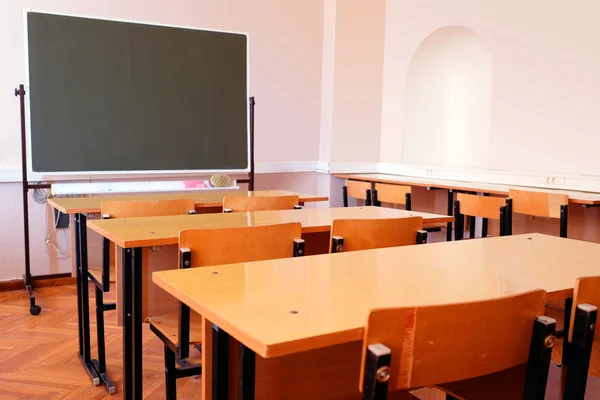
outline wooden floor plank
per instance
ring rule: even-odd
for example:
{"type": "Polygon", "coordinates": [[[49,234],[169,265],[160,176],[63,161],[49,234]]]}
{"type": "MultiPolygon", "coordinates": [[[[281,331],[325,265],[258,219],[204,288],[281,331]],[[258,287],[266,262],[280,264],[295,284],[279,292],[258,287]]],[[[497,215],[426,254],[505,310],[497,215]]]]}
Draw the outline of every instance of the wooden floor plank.
{"type": "MultiPolygon", "coordinates": [[[[43,307],[40,316],[30,316],[28,298],[24,291],[0,292],[0,400],[82,400],[117,400],[122,398],[122,329],[115,325],[114,311],[106,313],[106,334],[107,360],[109,375],[117,387],[117,394],[109,396],[103,387],[94,387],[77,358],[77,325],[76,286],[70,285],[36,289],[36,301],[43,307]]],[[[150,400],[161,400],[165,398],[163,349],[162,342],[145,325],[143,336],[144,366],[144,398],[150,400]]],[[[186,378],[178,380],[178,394],[180,399],[201,399],[201,379],[186,378]]],[[[96,356],[95,324],[91,324],[92,357],[96,356]]],[[[95,322],[95,310],[94,297],[90,296],[90,320],[95,322]]],[[[105,296],[107,302],[114,301],[114,289],[105,296]]],[[[91,284],[90,293],[94,292],[91,284]]]]}

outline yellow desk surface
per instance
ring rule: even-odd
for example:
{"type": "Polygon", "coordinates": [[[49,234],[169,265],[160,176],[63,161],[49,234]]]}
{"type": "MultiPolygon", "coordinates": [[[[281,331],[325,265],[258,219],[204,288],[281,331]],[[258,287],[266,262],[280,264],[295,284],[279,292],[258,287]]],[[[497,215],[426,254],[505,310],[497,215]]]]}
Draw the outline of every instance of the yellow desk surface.
{"type": "Polygon", "coordinates": [[[473,191],[506,196],[508,195],[509,188],[554,193],[567,194],[571,203],[590,205],[596,205],[600,204],[600,193],[585,192],[561,190],[553,190],[538,188],[505,185],[485,183],[457,181],[444,179],[428,178],[381,174],[335,174],[334,176],[339,178],[382,183],[387,183],[401,185],[428,187],[434,187],[444,189],[448,189],[468,191],[473,191]]]}
{"type": "Polygon", "coordinates": [[[83,213],[96,213],[101,211],[101,205],[102,201],[120,200],[144,200],[178,198],[190,198],[194,199],[197,207],[217,207],[222,206],[222,201],[225,196],[282,196],[299,194],[300,202],[310,202],[327,201],[328,197],[286,191],[284,190],[269,190],[249,192],[240,190],[232,191],[225,190],[221,191],[216,191],[165,193],[143,194],[138,194],[118,196],[81,197],[71,198],[51,198],[48,202],[51,206],[66,214],[83,213]]]}
{"type": "Polygon", "coordinates": [[[578,277],[600,274],[600,245],[592,243],[538,234],[512,236],[439,243],[219,266],[157,272],[152,275],[154,283],[250,348],[263,358],[280,356],[360,340],[370,310],[376,308],[443,304],[481,300],[542,288],[548,292],[548,301],[569,296],[578,277]]]}
{"type": "Polygon", "coordinates": [[[216,228],[226,228],[265,225],[294,222],[301,222],[303,233],[328,232],[333,220],[337,219],[400,218],[412,216],[421,216],[424,220],[424,224],[433,225],[440,223],[451,222],[455,219],[451,216],[424,213],[381,207],[349,207],[344,208],[306,209],[297,210],[224,213],[139,218],[89,221],[87,226],[94,231],[121,247],[126,248],[177,244],[180,230],[189,229],[216,228]]]}

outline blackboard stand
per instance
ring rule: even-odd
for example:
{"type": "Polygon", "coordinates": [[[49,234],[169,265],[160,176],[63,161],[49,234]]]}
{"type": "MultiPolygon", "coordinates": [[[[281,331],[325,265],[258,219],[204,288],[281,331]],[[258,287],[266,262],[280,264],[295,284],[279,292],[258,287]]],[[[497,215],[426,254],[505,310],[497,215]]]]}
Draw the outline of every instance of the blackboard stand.
{"type": "MultiPolygon", "coordinates": [[[[21,144],[22,172],[22,187],[24,242],[25,266],[25,273],[23,277],[25,288],[29,296],[30,304],[30,315],[39,315],[41,311],[41,307],[36,302],[34,291],[34,281],[52,279],[67,278],[71,277],[71,273],[52,274],[32,276],[31,271],[30,256],[29,233],[28,194],[29,190],[40,189],[50,189],[52,184],[44,183],[32,183],[28,182],[27,169],[26,124],[25,95],[25,85],[20,83],[19,87],[14,89],[14,95],[19,98],[20,106],[21,144]]],[[[236,182],[248,184],[248,190],[253,191],[255,186],[254,183],[255,172],[254,151],[254,113],[255,101],[254,97],[249,97],[249,114],[250,124],[249,128],[250,142],[250,170],[248,173],[248,178],[239,180],[236,182]]]]}
{"type": "Polygon", "coordinates": [[[48,189],[52,186],[49,184],[33,184],[28,181],[27,172],[26,128],[25,123],[26,118],[25,113],[25,89],[22,83],[14,92],[15,96],[19,97],[20,103],[21,144],[22,166],[22,187],[23,209],[24,233],[25,261],[25,273],[23,277],[25,288],[29,296],[30,302],[30,311],[31,315],[39,315],[41,311],[41,307],[36,304],[33,281],[38,280],[62,278],[70,277],[71,273],[44,275],[32,277],[31,273],[30,262],[29,231],[28,198],[28,191],[31,189],[48,189]]]}
{"type": "Polygon", "coordinates": [[[254,177],[255,173],[254,150],[254,118],[255,98],[250,96],[249,101],[249,120],[250,152],[250,170],[248,174],[248,178],[246,179],[237,180],[238,183],[248,183],[248,191],[254,191],[254,177]]]}

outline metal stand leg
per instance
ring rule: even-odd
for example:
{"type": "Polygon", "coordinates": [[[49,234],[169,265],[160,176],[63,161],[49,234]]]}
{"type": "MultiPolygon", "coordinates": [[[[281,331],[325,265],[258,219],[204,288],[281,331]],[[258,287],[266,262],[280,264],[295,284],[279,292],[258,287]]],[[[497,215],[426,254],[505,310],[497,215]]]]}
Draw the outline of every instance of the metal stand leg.
{"type": "Polygon", "coordinates": [[[122,276],[123,302],[123,306],[122,310],[123,314],[123,381],[124,399],[129,400],[133,398],[133,385],[132,381],[133,373],[133,350],[132,341],[133,337],[132,332],[132,258],[133,249],[123,249],[122,254],[123,263],[122,276]]]}
{"type": "MultiPolygon", "coordinates": [[[[447,215],[452,216],[453,214],[453,202],[454,196],[453,192],[450,188],[448,191],[447,211],[447,215]]],[[[447,231],[446,240],[451,242],[452,238],[452,223],[450,222],[448,223],[447,224],[447,231]]]]}
{"type": "Polygon", "coordinates": [[[213,344],[212,349],[213,353],[212,378],[212,399],[228,399],[228,349],[229,335],[224,331],[215,325],[213,325],[213,344]]]}
{"type": "Polygon", "coordinates": [[[255,353],[250,349],[239,342],[238,349],[238,364],[237,369],[238,375],[237,396],[238,400],[254,400],[255,396],[255,353]]]}
{"type": "Polygon", "coordinates": [[[80,287],[80,316],[81,328],[80,337],[81,341],[80,346],[81,353],[80,360],[86,369],[91,378],[94,385],[97,386],[100,384],[100,378],[91,363],[90,350],[90,332],[89,299],[88,279],[87,234],[87,217],[82,214],[76,214],[77,229],[79,238],[78,267],[78,275],[80,287]]]}
{"type": "Polygon", "coordinates": [[[25,288],[28,294],[30,303],[30,315],[40,315],[41,308],[36,302],[32,282],[30,258],[29,233],[28,191],[30,188],[45,187],[48,185],[30,185],[28,181],[27,172],[27,167],[26,136],[27,138],[26,125],[25,94],[25,86],[21,84],[14,91],[15,96],[19,98],[20,108],[21,145],[22,177],[22,196],[23,212],[24,234],[24,243],[25,269],[24,280],[25,288]]]}

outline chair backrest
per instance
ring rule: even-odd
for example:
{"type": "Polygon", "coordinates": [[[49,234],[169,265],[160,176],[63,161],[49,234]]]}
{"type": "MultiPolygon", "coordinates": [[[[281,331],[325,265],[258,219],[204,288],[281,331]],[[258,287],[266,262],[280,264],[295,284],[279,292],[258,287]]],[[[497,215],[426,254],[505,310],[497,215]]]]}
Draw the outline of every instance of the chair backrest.
{"type": "Polygon", "coordinates": [[[568,195],[564,194],[529,191],[509,189],[509,197],[512,201],[512,212],[522,214],[541,217],[545,217],[558,219],[561,218],[561,206],[568,205],[568,195]]]}
{"type": "MultiPolygon", "coordinates": [[[[555,327],[555,321],[542,316],[545,308],[546,291],[537,290],[530,292],[484,301],[435,306],[378,309],[370,311],[364,336],[360,387],[362,392],[366,364],[373,348],[382,347],[391,350],[388,387],[389,391],[420,387],[456,381],[490,374],[528,362],[534,329],[542,318],[544,325],[553,323],[552,332],[555,327]]],[[[543,335],[541,348],[547,337],[543,335]]]]}
{"type": "Polygon", "coordinates": [[[184,215],[195,211],[195,201],[192,199],[161,199],[159,200],[136,200],[114,201],[103,201],[101,204],[101,213],[104,218],[131,218],[157,216],[184,215]]]}
{"type": "Polygon", "coordinates": [[[293,257],[296,242],[301,239],[301,223],[286,223],[282,224],[222,229],[208,229],[188,230],[180,231],[179,242],[180,251],[187,248],[191,250],[192,267],[200,267],[224,264],[248,262],[293,257]]]}
{"type": "Polygon", "coordinates": [[[352,219],[334,220],[331,228],[332,246],[331,252],[338,252],[336,241],[343,237],[343,252],[410,245],[416,244],[418,239],[417,237],[422,228],[423,222],[422,217],[409,217],[407,218],[379,219],[352,219]]]}
{"type": "Polygon", "coordinates": [[[357,198],[357,199],[366,200],[367,198],[367,190],[370,193],[372,186],[370,182],[362,181],[350,180],[346,180],[345,185],[347,192],[348,197],[357,198]]]}
{"type": "Polygon", "coordinates": [[[394,185],[381,183],[375,183],[375,190],[377,201],[387,203],[405,205],[410,204],[411,187],[409,186],[394,185]]]}
{"type": "Polygon", "coordinates": [[[229,197],[225,197],[223,200],[223,211],[227,210],[231,212],[260,211],[279,210],[290,210],[295,208],[299,202],[299,195],[291,195],[289,196],[271,196],[249,197],[245,196],[229,197]]]}
{"type": "MultiPolygon", "coordinates": [[[[577,279],[575,285],[570,317],[569,330],[568,335],[570,341],[572,337],[572,329],[575,315],[575,311],[578,305],[583,304],[589,304],[597,306],[595,307],[600,307],[600,276],[593,276],[591,277],[584,277],[577,279]]],[[[596,329],[594,336],[594,353],[600,355],[600,334],[598,334],[596,329]]]]}
{"type": "Polygon", "coordinates": [[[460,214],[467,216],[472,216],[498,220],[500,219],[500,210],[506,203],[506,199],[501,197],[494,197],[473,195],[471,194],[457,193],[457,200],[460,205],[460,214]]]}

